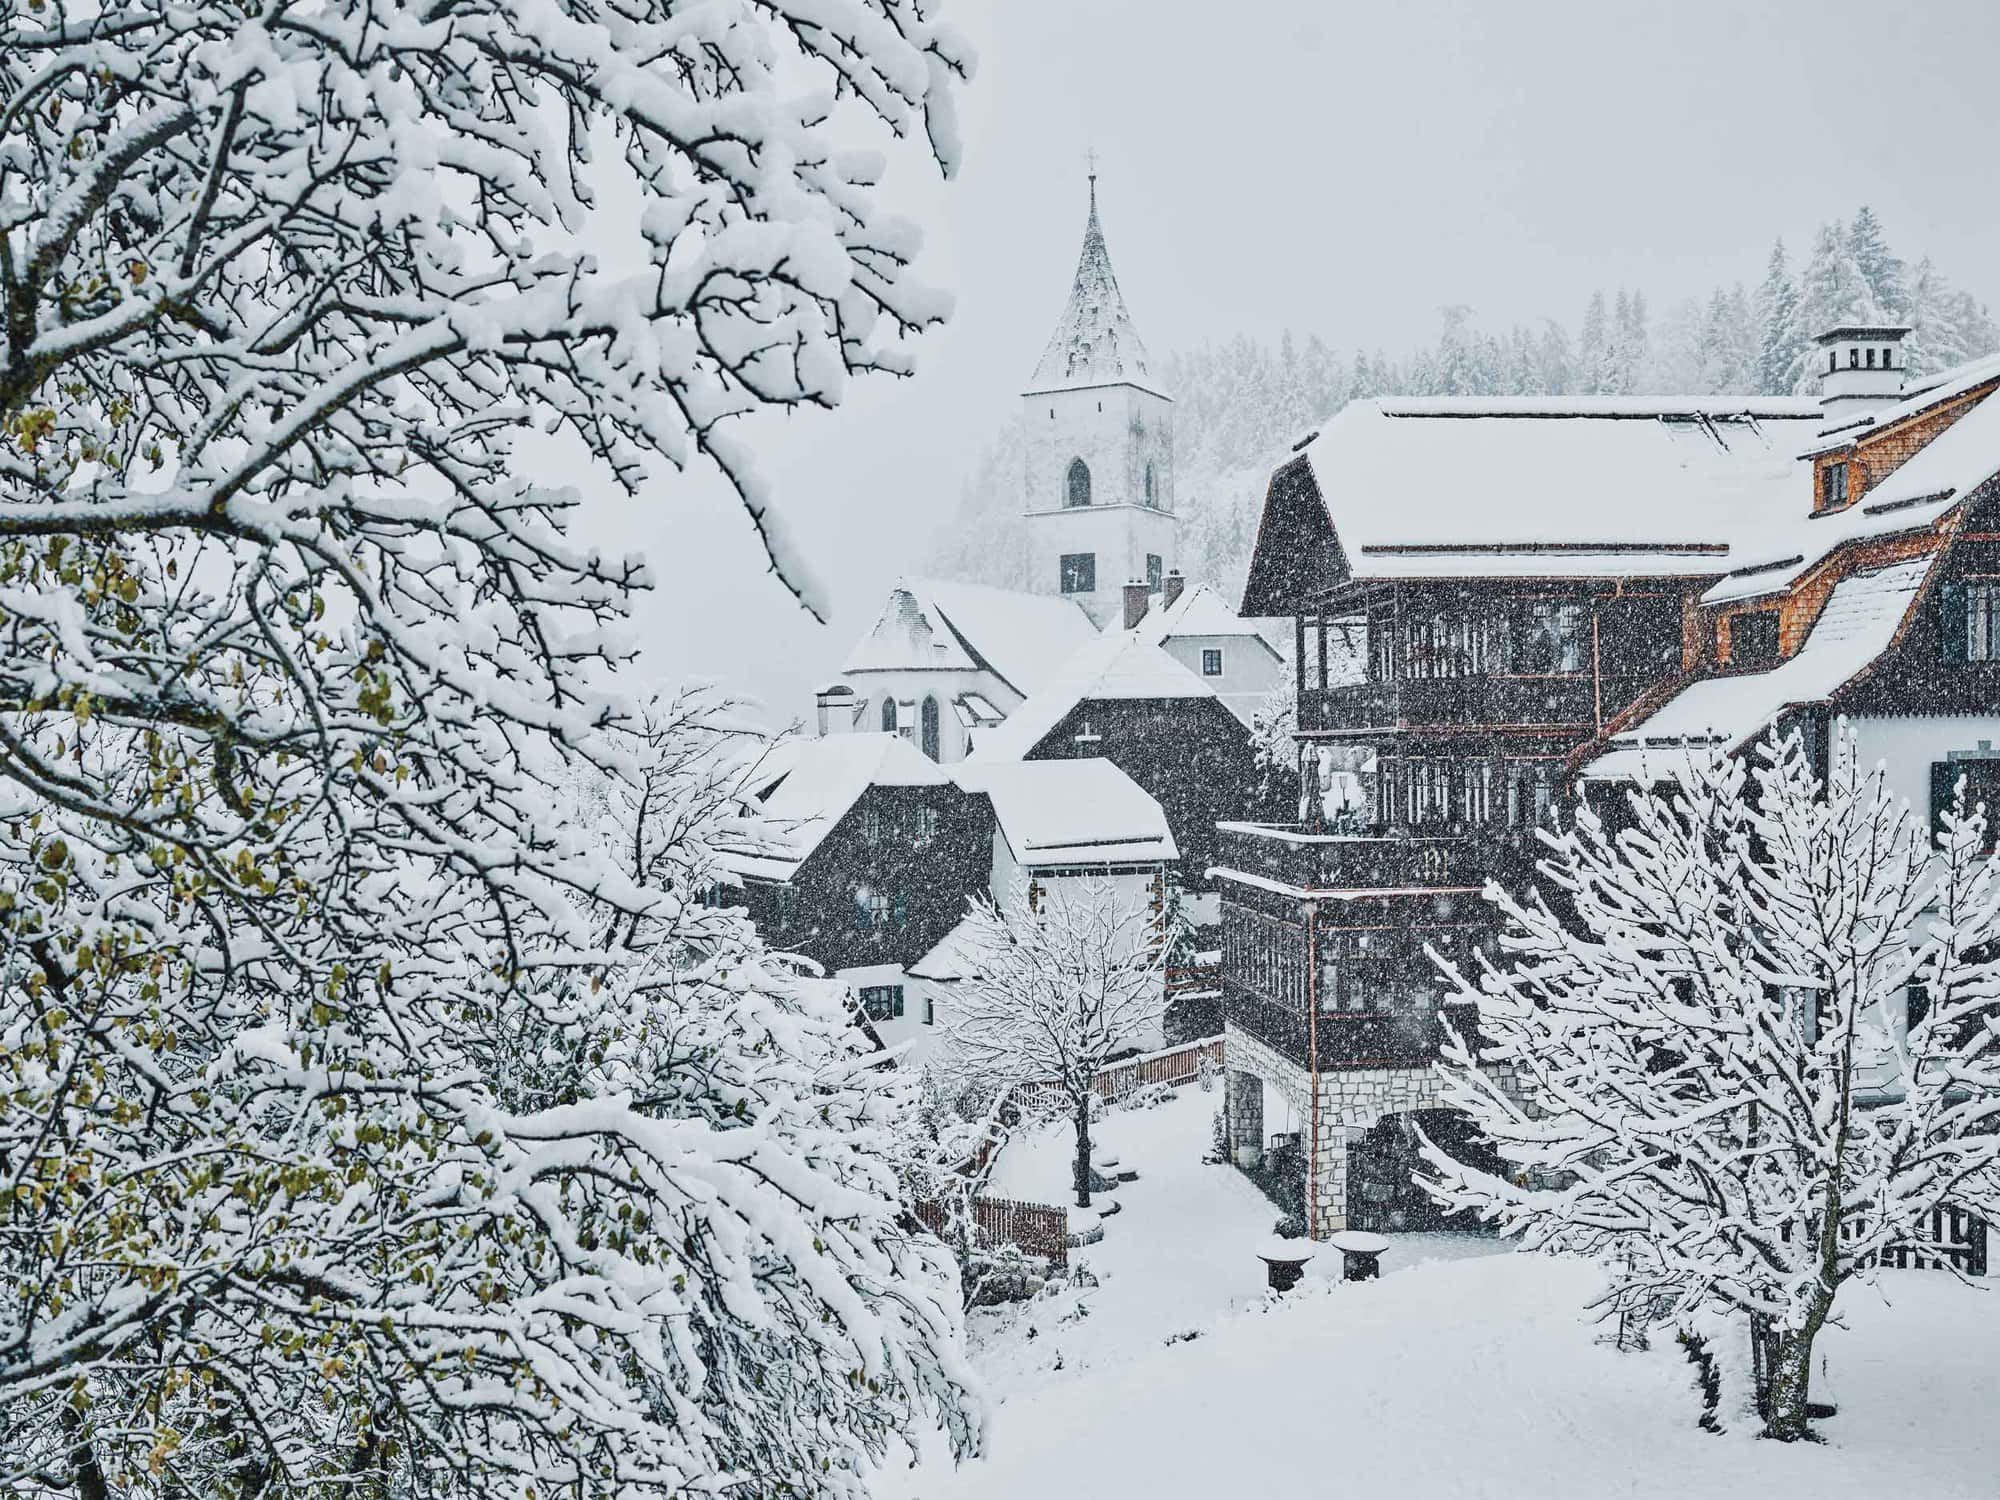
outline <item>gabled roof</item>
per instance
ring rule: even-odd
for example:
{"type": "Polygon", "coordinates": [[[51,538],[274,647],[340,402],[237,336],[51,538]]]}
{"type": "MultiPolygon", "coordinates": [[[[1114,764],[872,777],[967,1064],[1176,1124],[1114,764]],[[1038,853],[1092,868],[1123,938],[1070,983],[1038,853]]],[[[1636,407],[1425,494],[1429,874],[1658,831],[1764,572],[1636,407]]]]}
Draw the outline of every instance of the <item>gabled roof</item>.
{"type": "Polygon", "coordinates": [[[974,977],[979,973],[986,950],[978,940],[977,927],[969,914],[960,920],[931,950],[905,971],[913,977],[936,982],[951,982],[974,977]]]}
{"type": "Polygon", "coordinates": [[[1279,654],[1249,621],[1238,615],[1219,592],[1206,582],[1189,585],[1171,607],[1151,609],[1128,634],[1157,646],[1175,637],[1250,637],[1262,644],[1275,658],[1279,654]]]}
{"type": "Polygon", "coordinates": [[[1954,399],[1990,381],[2000,380],[2000,353],[1992,353],[1904,383],[1901,396],[1895,403],[1867,412],[1823,435],[1809,452],[1824,452],[1845,446],[1954,399]]]}
{"type": "Polygon", "coordinates": [[[748,783],[769,825],[757,841],[722,850],[723,863],[739,876],[775,881],[789,880],[871,786],[948,786],[951,778],[903,738],[889,733],[847,733],[814,738],[798,737],[780,741],[757,766],[748,783]]]}
{"type": "Polygon", "coordinates": [[[1214,689],[1158,646],[1118,630],[1093,640],[1074,652],[1055,676],[978,741],[971,759],[977,762],[1019,761],[1025,757],[1081,703],[1094,700],[1215,699],[1214,689]]]}
{"type": "MultiPolygon", "coordinates": [[[[1703,595],[1702,603],[1715,604],[1762,596],[1788,587],[1836,549],[1854,541],[1937,525],[1969,496],[2000,474],[2000,399],[1989,394],[1853,504],[1836,512],[1814,515],[1804,501],[1734,551],[1741,561],[1703,595]]],[[[2000,362],[1994,363],[1993,375],[2000,378],[2000,362]]]]}
{"type": "MultiPolygon", "coordinates": [[[[1352,403],[1301,446],[1313,491],[1339,547],[1345,578],[1697,576],[1722,572],[1746,519],[1796,512],[1804,503],[1795,455],[1821,416],[1817,402],[1789,398],[1443,398],[1352,403]]],[[[1271,576],[1286,565],[1271,553],[1299,546],[1293,525],[1261,528],[1245,605],[1260,612],[1276,601],[1271,576]]]]}
{"type": "Polygon", "coordinates": [[[1584,767],[1584,779],[1649,782],[1678,777],[1694,757],[1714,750],[1735,751],[1750,743],[1789,708],[1828,700],[1890,647],[1916,599],[1935,558],[1925,557],[1844,578],[1837,584],[1799,651],[1769,671],[1711,677],[1691,684],[1642,721],[1612,736],[1609,750],[1584,767]]]}
{"type": "Polygon", "coordinates": [[[1000,832],[1018,864],[1028,868],[1090,864],[1150,863],[1178,859],[1179,853],[1161,804],[1111,761],[1102,757],[997,763],[971,762],[958,767],[954,778],[965,791],[985,794],[991,800],[1000,832]]]}
{"type": "Polygon", "coordinates": [[[1051,677],[1075,649],[1098,634],[1083,607],[1072,599],[917,577],[899,581],[872,629],[852,649],[841,672],[937,669],[965,671],[989,670],[1022,696],[1030,695],[1051,677]]]}
{"type": "Polygon", "coordinates": [[[1093,176],[1091,186],[1089,215],[1073,286],[1055,330],[1031,378],[1029,393],[1123,382],[1148,386],[1147,356],[1119,291],[1099,222],[1093,176]]]}

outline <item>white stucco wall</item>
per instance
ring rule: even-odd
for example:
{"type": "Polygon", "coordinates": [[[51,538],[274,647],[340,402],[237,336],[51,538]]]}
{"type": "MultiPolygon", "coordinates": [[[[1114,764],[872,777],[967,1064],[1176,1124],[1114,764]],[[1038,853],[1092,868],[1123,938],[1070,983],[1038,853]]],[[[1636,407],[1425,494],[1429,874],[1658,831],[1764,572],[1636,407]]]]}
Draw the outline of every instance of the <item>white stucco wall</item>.
{"type": "Polygon", "coordinates": [[[1163,643],[1165,651],[1198,676],[1202,676],[1202,655],[1205,650],[1221,650],[1223,671],[1220,677],[1202,677],[1242,721],[1249,722],[1252,714],[1285,675],[1285,664],[1260,638],[1240,636],[1175,635],[1163,643]]]}
{"type": "Polygon", "coordinates": [[[1059,593],[1061,556],[1088,552],[1096,557],[1094,592],[1076,596],[1100,625],[1120,617],[1123,586],[1129,579],[1146,577],[1145,555],[1159,555],[1163,573],[1178,563],[1178,522],[1175,516],[1172,405],[1166,398],[1123,384],[1023,395],[1025,450],[1023,508],[1028,517],[1029,579],[1034,592],[1059,593]],[[1091,472],[1091,506],[1067,507],[1067,475],[1071,462],[1080,457],[1091,472]],[[1145,505],[1145,475],[1149,464],[1154,474],[1154,505],[1145,505]]]}
{"type": "Polygon", "coordinates": [[[1849,721],[1854,733],[1860,766],[1871,769],[1878,762],[1886,765],[1887,787],[1893,795],[1907,800],[1921,818],[1928,818],[1931,764],[1948,759],[1952,752],[1981,754],[1982,741],[1991,753],[2000,756],[2000,704],[1990,714],[1924,717],[1907,716],[1855,718],[1849,721]]]}
{"type": "Polygon", "coordinates": [[[940,762],[950,764],[966,758],[970,732],[961,724],[952,705],[954,698],[969,692],[983,696],[1003,713],[1010,713],[1023,699],[989,671],[914,670],[871,670],[841,674],[840,681],[866,702],[858,723],[847,708],[837,709],[829,717],[826,733],[881,732],[881,699],[893,695],[898,701],[898,732],[920,749],[919,725],[922,700],[928,695],[937,698],[940,716],[940,762]]]}

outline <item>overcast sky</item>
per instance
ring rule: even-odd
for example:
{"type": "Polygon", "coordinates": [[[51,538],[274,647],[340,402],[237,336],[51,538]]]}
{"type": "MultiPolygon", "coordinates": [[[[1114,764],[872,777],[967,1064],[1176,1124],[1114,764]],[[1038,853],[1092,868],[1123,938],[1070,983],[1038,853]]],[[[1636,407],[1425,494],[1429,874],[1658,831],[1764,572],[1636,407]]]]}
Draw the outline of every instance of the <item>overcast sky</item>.
{"type": "Polygon", "coordinates": [[[947,15],[977,43],[981,66],[963,104],[968,159],[949,187],[906,156],[892,173],[893,201],[927,227],[924,279],[957,295],[952,325],[918,344],[916,378],[859,385],[846,408],[774,422],[762,450],[766,472],[835,599],[833,625],[817,626],[767,574],[745,521],[711,479],[673,476],[638,503],[605,496],[586,528],[594,541],[647,554],[659,588],[642,606],[647,672],[663,682],[704,674],[761,698],[776,721],[811,716],[811,688],[830,677],[898,574],[919,569],[934,531],[949,519],[969,464],[1007,418],[1065,299],[1084,224],[1084,148],[1096,147],[1105,234],[1127,303],[1153,354],[1238,334],[1317,333],[1336,347],[1404,350],[1435,335],[1442,306],[1465,302],[1487,328],[1554,315],[1573,326],[1592,287],[1639,286],[1659,310],[1726,279],[1755,283],[1774,235],[1803,252],[1817,223],[1872,204],[1901,254],[1931,254],[1950,277],[1987,298],[2000,297],[2000,218],[1994,194],[2000,7],[1988,0],[1587,3],[1397,0],[953,0],[947,15]]]}

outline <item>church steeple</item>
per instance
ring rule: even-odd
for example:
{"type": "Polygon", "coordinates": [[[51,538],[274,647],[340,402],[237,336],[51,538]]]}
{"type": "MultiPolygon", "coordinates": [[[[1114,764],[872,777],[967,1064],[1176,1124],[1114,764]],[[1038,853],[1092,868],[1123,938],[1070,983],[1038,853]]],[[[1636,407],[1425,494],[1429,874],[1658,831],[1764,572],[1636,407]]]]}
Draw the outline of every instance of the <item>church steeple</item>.
{"type": "Polygon", "coordinates": [[[1024,493],[1031,586],[1073,598],[1103,627],[1123,617],[1128,583],[1160,591],[1167,568],[1176,563],[1172,401],[1150,380],[1147,356],[1120,294],[1100,225],[1093,160],[1087,223],[1077,271],[1061,318],[1023,396],[1024,493]]]}
{"type": "Polygon", "coordinates": [[[1031,389],[1044,390],[1127,381],[1144,384],[1148,379],[1147,355],[1120,294],[1100,223],[1096,195],[1097,175],[1093,158],[1089,175],[1089,211],[1082,247],[1070,295],[1055,330],[1031,378],[1031,389]]]}

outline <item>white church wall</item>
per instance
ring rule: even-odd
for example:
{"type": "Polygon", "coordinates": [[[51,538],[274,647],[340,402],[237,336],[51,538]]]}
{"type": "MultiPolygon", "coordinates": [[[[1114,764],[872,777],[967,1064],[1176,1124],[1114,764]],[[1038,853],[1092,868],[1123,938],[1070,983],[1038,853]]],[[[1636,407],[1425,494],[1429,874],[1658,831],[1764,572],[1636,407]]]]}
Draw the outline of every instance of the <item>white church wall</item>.
{"type": "Polygon", "coordinates": [[[914,670],[870,670],[843,674],[840,680],[866,701],[858,719],[844,708],[829,717],[827,733],[882,732],[882,701],[892,697],[897,703],[896,731],[921,750],[921,717],[923,700],[934,697],[938,705],[940,762],[950,764],[966,758],[973,733],[959,720],[952,701],[965,693],[979,694],[1004,714],[1010,712],[1023,700],[990,671],[914,670]]]}

